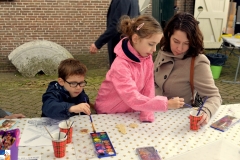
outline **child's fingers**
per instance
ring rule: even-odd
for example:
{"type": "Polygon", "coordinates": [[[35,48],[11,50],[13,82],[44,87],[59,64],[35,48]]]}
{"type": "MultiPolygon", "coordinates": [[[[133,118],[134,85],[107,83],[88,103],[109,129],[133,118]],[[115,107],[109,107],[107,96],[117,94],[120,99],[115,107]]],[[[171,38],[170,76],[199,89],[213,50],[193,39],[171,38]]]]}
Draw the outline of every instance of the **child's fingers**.
{"type": "Polygon", "coordinates": [[[90,109],[91,108],[89,104],[87,102],[87,107],[90,109]]]}
{"type": "Polygon", "coordinates": [[[181,102],[184,102],[184,98],[179,98],[180,103],[181,102]]]}
{"type": "Polygon", "coordinates": [[[84,108],[84,113],[88,115],[90,115],[91,112],[89,104],[88,106],[84,108]]]}

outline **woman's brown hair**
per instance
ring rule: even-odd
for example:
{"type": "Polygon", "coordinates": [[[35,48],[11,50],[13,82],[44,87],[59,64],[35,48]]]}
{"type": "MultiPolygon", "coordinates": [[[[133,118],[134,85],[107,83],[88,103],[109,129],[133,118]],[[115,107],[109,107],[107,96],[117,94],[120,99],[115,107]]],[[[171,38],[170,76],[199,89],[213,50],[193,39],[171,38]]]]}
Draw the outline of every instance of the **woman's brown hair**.
{"type": "Polygon", "coordinates": [[[203,54],[204,49],[203,40],[203,36],[200,30],[198,24],[200,23],[192,16],[194,15],[187,13],[183,12],[179,12],[181,13],[178,13],[171,18],[164,29],[164,33],[163,31],[164,36],[161,40],[160,43],[160,47],[163,51],[172,52],[171,50],[170,41],[171,36],[173,35],[176,30],[179,30],[186,33],[187,37],[189,41],[189,48],[187,52],[184,57],[184,59],[188,57],[194,57],[199,55],[197,54],[203,54]]]}

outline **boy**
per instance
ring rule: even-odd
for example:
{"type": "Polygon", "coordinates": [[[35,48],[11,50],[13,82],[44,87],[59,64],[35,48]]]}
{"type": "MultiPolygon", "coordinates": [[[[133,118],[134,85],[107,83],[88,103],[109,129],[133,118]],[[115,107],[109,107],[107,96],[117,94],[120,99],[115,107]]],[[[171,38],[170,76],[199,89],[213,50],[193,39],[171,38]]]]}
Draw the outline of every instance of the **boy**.
{"type": "Polygon", "coordinates": [[[84,88],[87,83],[85,80],[85,76],[87,69],[85,65],[81,64],[78,60],[71,58],[62,60],[58,68],[58,81],[54,81],[50,83],[47,89],[46,93],[43,94],[42,99],[43,104],[42,109],[42,117],[49,117],[55,119],[67,119],[75,115],[81,114],[85,114],[90,115],[90,111],[89,100],[88,96],[84,93],[84,88]]]}

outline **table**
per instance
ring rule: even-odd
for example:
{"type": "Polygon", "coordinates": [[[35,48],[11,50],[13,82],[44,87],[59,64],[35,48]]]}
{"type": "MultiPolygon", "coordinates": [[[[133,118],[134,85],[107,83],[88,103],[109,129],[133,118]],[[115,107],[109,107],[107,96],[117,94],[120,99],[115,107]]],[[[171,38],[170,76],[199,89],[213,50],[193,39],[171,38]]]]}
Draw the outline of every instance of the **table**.
{"type": "MultiPolygon", "coordinates": [[[[106,131],[108,134],[118,155],[111,158],[105,158],[103,159],[120,160],[137,160],[138,158],[135,152],[136,147],[154,146],[164,160],[171,157],[209,143],[223,138],[230,141],[240,147],[240,122],[225,132],[221,132],[211,128],[208,126],[213,122],[228,114],[230,107],[240,107],[240,104],[231,104],[229,105],[222,105],[217,112],[212,118],[209,123],[198,131],[191,131],[189,128],[189,119],[188,119],[190,108],[171,110],[164,112],[159,112],[155,113],[155,121],[152,123],[143,123],[139,122],[139,113],[104,114],[92,115],[92,116],[97,132],[106,131]],[[127,130],[127,134],[121,134],[116,127],[117,124],[124,124],[127,130]],[[138,128],[131,128],[127,126],[131,123],[138,123],[138,128]]],[[[97,160],[91,139],[89,134],[81,134],[79,130],[88,128],[86,129],[92,130],[89,118],[89,116],[75,116],[70,119],[74,121],[73,143],[67,145],[67,152],[65,157],[60,159],[67,159],[72,160],[76,159],[83,160],[89,159],[90,160],[97,160]]],[[[43,146],[39,147],[19,147],[19,156],[28,156],[41,155],[42,159],[58,159],[54,158],[52,146],[43,146]]],[[[15,127],[19,128],[22,135],[25,124],[28,119],[22,119],[15,127]]]]}
{"type": "Polygon", "coordinates": [[[238,57],[238,62],[235,75],[234,81],[225,81],[225,80],[222,82],[233,83],[237,83],[239,84],[240,83],[238,80],[237,82],[238,71],[239,73],[240,61],[240,54],[235,53],[234,50],[236,48],[240,48],[240,40],[239,38],[231,37],[222,37],[223,42],[222,45],[221,45],[224,50],[228,49],[227,48],[227,46],[225,46],[225,42],[233,46],[233,48],[231,48],[230,53],[229,55],[233,54],[234,56],[238,57]]]}

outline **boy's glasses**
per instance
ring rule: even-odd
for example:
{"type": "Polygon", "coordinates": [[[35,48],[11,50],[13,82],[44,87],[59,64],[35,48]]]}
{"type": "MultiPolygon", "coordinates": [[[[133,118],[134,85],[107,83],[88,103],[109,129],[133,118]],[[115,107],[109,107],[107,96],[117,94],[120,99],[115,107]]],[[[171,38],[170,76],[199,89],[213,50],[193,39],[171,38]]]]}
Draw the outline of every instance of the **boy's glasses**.
{"type": "Polygon", "coordinates": [[[75,82],[69,82],[65,80],[65,82],[67,82],[70,86],[71,87],[75,88],[79,85],[81,87],[85,87],[87,83],[88,82],[84,80],[84,81],[79,83],[75,82]]]}

